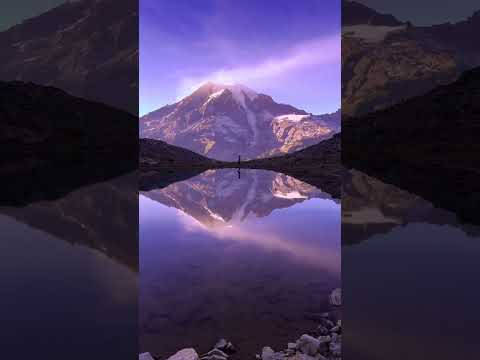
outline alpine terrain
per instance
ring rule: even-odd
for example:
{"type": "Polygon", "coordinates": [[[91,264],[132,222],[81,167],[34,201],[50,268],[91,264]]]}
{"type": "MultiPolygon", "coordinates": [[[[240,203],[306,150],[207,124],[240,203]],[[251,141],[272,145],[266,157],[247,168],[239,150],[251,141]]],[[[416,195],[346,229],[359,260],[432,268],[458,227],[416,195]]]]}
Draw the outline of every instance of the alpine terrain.
{"type": "Polygon", "coordinates": [[[243,159],[282,155],[299,150],[329,138],[340,131],[340,112],[323,115],[314,115],[289,105],[276,103],[270,96],[258,93],[242,85],[224,85],[212,83],[206,83],[191,94],[175,104],[165,106],[140,118],[140,137],[161,140],[173,145],[182,147],[217,160],[236,161],[239,155],[243,159]]]}
{"type": "Polygon", "coordinates": [[[430,26],[416,26],[408,22],[401,22],[392,15],[380,13],[354,1],[342,1],[342,111],[345,116],[357,116],[385,108],[409,98],[424,94],[437,86],[454,82],[464,71],[480,65],[480,49],[473,40],[480,30],[480,12],[478,11],[465,20],[455,23],[449,23],[430,26]]]}

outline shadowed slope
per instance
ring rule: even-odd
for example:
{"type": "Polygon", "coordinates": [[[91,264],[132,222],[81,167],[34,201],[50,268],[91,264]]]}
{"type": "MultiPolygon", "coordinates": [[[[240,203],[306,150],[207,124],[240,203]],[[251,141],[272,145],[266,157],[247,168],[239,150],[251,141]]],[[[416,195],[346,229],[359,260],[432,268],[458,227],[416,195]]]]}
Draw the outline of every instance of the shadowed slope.
{"type": "Polygon", "coordinates": [[[2,179],[2,205],[21,205],[34,201],[58,198],[80,186],[106,180],[134,170],[137,166],[138,157],[137,120],[135,116],[99,103],[92,102],[71,96],[59,89],[20,82],[0,82],[0,145],[2,149],[2,155],[0,159],[0,175],[2,179]]]}
{"type": "Polygon", "coordinates": [[[166,186],[173,182],[187,179],[209,169],[224,168],[246,168],[272,170],[286,174],[316,186],[337,198],[340,198],[340,179],[341,175],[340,154],[340,135],[336,134],[333,138],[294,153],[283,156],[242,162],[223,162],[209,159],[188,150],[173,146],[157,140],[145,139],[140,139],[140,189],[143,191],[166,186]]]}
{"type": "Polygon", "coordinates": [[[385,181],[399,186],[411,192],[419,195],[439,206],[458,212],[465,218],[478,221],[480,185],[480,146],[478,140],[480,136],[480,67],[463,74],[458,81],[448,85],[438,87],[427,94],[360,118],[352,119],[344,125],[343,134],[345,141],[342,156],[345,163],[349,166],[369,173],[385,181]]]}

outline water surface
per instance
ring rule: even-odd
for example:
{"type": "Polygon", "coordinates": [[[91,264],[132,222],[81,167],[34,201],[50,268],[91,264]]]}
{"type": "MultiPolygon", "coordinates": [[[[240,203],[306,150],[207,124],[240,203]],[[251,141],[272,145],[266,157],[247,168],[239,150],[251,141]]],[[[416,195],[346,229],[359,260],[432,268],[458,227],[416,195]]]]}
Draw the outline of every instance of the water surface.
{"type": "Polygon", "coordinates": [[[38,359],[133,359],[138,355],[135,340],[137,317],[137,244],[136,223],[137,201],[136,190],[129,184],[136,176],[130,176],[75,190],[57,200],[31,203],[24,207],[0,207],[0,225],[2,232],[0,243],[0,308],[2,353],[4,358],[38,359]]]}
{"type": "Polygon", "coordinates": [[[477,285],[480,278],[480,228],[460,222],[455,214],[441,209],[415,195],[356,171],[352,171],[344,184],[342,204],[342,250],[344,298],[344,357],[362,360],[379,359],[399,360],[404,359],[480,359],[476,338],[480,321],[478,306],[480,302],[480,291],[477,285]]]}
{"type": "Polygon", "coordinates": [[[250,358],[265,345],[270,345],[280,350],[316,324],[307,318],[309,313],[326,310],[329,292],[340,285],[340,206],[338,201],[312,186],[282,174],[257,170],[218,170],[209,171],[189,180],[173,184],[165,188],[143,193],[140,198],[140,346],[142,351],[149,351],[164,359],[183,347],[194,347],[201,352],[209,350],[220,337],[228,338],[238,349],[237,358],[250,358]]]}

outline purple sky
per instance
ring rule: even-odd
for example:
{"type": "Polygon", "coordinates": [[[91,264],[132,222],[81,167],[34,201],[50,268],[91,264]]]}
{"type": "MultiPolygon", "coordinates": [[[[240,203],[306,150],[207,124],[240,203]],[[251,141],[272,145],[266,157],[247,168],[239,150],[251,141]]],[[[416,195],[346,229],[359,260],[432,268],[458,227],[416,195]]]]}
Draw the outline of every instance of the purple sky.
{"type": "Polygon", "coordinates": [[[340,0],[304,0],[300,2],[289,0],[258,1],[254,0],[204,0],[200,1],[184,0],[140,0],[140,115],[176,101],[189,94],[203,82],[208,80],[220,83],[239,83],[271,96],[278,102],[287,103],[313,113],[319,114],[336,111],[340,106],[340,55],[340,0]]]}

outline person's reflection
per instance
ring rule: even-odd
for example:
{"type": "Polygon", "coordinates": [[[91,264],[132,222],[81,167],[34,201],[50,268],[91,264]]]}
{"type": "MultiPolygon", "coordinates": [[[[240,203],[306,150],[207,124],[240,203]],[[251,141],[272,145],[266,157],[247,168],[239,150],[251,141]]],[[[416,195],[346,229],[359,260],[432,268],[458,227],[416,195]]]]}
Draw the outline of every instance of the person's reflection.
{"type": "Polygon", "coordinates": [[[238,175],[238,179],[241,179],[241,171],[239,167],[237,170],[238,175]]]}

